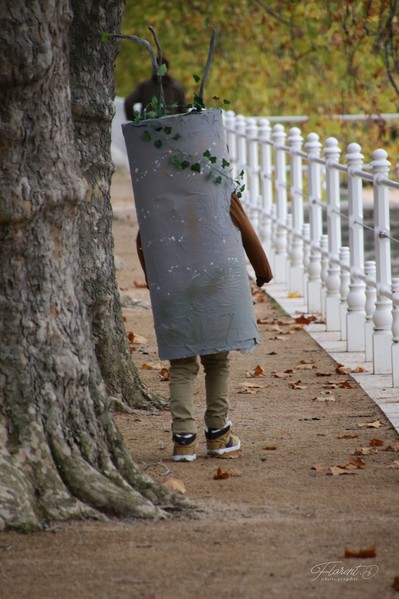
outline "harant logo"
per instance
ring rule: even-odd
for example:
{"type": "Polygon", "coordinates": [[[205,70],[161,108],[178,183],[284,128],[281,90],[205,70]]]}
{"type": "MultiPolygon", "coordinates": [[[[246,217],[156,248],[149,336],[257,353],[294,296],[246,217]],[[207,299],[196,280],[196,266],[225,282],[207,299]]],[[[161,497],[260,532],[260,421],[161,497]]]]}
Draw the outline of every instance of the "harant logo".
{"type": "Polygon", "coordinates": [[[348,568],[344,566],[342,561],[331,561],[317,564],[311,568],[311,573],[313,576],[312,581],[318,580],[323,581],[334,581],[345,582],[356,581],[361,579],[368,580],[374,577],[379,572],[379,566],[370,564],[365,565],[361,564],[357,566],[348,568]]]}

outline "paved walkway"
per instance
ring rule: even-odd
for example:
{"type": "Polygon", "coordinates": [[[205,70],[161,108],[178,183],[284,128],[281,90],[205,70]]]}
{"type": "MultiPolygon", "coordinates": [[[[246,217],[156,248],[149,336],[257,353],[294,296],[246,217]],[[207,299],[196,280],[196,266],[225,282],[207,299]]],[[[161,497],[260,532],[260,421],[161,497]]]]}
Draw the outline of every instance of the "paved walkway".
{"type": "MultiPolygon", "coordinates": [[[[395,428],[399,433],[399,388],[392,388],[392,375],[374,375],[372,361],[367,363],[364,352],[346,352],[346,341],[340,340],[340,332],[327,332],[324,324],[313,324],[305,325],[305,330],[312,336],[323,349],[332,356],[335,361],[349,368],[364,367],[365,372],[357,373],[351,373],[353,377],[374,402],[378,405],[395,428]]],[[[267,293],[280,304],[287,313],[293,316],[299,313],[307,313],[307,307],[304,303],[303,298],[289,298],[287,290],[284,285],[273,283],[267,286],[267,293]]]]}

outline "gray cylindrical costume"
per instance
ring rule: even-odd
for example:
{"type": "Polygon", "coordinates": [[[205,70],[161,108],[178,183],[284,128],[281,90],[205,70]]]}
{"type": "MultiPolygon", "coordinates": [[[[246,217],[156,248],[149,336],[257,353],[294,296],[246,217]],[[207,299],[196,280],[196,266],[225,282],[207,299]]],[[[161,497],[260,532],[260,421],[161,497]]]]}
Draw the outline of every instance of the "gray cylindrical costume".
{"type": "Polygon", "coordinates": [[[160,359],[173,359],[215,353],[226,350],[249,350],[258,343],[259,339],[240,232],[230,218],[230,204],[233,185],[227,164],[222,160],[228,160],[221,110],[213,109],[122,125],[127,148],[139,227],[150,293],[160,359]]]}

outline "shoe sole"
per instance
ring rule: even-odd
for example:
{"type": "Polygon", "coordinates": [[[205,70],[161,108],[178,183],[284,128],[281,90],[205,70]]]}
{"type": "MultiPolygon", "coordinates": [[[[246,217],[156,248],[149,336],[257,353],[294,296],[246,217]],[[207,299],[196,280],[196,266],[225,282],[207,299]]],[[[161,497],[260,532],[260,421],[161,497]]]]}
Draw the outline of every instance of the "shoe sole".
{"type": "Polygon", "coordinates": [[[172,458],[173,461],[178,462],[182,461],[189,462],[195,461],[196,457],[197,457],[196,454],[191,454],[189,455],[173,455],[172,458]]]}
{"type": "Polygon", "coordinates": [[[223,455],[227,453],[234,452],[240,450],[241,444],[239,440],[238,444],[232,447],[219,449],[211,450],[207,450],[207,454],[210,456],[218,456],[223,455]]]}

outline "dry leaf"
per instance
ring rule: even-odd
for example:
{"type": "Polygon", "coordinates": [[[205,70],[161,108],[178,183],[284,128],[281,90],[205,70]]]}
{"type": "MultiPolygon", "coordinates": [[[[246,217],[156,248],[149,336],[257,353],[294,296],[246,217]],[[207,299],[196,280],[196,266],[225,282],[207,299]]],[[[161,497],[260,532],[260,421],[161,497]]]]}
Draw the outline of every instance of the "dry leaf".
{"type": "Polygon", "coordinates": [[[399,468],[399,460],[394,460],[394,461],[386,467],[394,469],[399,468]]]}
{"type": "Polygon", "coordinates": [[[289,292],[287,296],[287,297],[291,299],[294,298],[302,298],[303,296],[297,292],[289,292]]]}
{"type": "Polygon", "coordinates": [[[290,369],[288,369],[283,372],[280,372],[272,371],[272,376],[275,378],[287,378],[292,374],[294,373],[294,370],[290,369]]]}
{"type": "Polygon", "coordinates": [[[360,447],[362,448],[357,448],[353,451],[353,455],[357,456],[360,455],[370,455],[378,453],[378,449],[374,447],[360,447]]]}
{"type": "Polygon", "coordinates": [[[160,380],[163,382],[169,381],[170,378],[169,369],[165,367],[164,367],[162,368],[161,369],[160,376],[160,380]]]}
{"type": "Polygon", "coordinates": [[[257,365],[255,369],[253,371],[249,371],[245,373],[245,376],[248,378],[252,378],[262,376],[264,376],[264,372],[263,368],[259,365],[257,365]]]}
{"type": "Polygon", "coordinates": [[[240,383],[239,387],[240,386],[247,388],[251,388],[258,389],[264,388],[264,385],[258,383],[246,382],[242,382],[244,383],[240,383]]]}
{"type": "Polygon", "coordinates": [[[319,465],[312,466],[311,470],[313,470],[318,474],[324,475],[328,473],[329,473],[329,468],[328,466],[317,464],[319,465]]]}
{"type": "Polygon", "coordinates": [[[230,473],[226,471],[221,471],[223,470],[219,467],[218,466],[216,473],[213,477],[214,480],[222,480],[226,479],[230,477],[230,473]]]}
{"type": "Polygon", "coordinates": [[[134,280],[133,283],[134,287],[137,288],[147,288],[147,284],[145,283],[139,283],[138,281],[134,280]]]}
{"type": "Polygon", "coordinates": [[[372,447],[380,447],[384,445],[384,441],[380,439],[376,438],[374,438],[369,441],[369,446],[372,447]]]}
{"type": "Polygon", "coordinates": [[[294,319],[297,324],[305,324],[303,325],[309,324],[314,321],[317,320],[317,317],[313,315],[308,316],[302,315],[294,319]]]}
{"type": "Polygon", "coordinates": [[[368,428],[378,428],[386,425],[380,422],[380,420],[376,420],[376,421],[366,423],[358,424],[358,427],[363,428],[363,427],[368,428]]]}
{"type": "Polygon", "coordinates": [[[372,558],[376,557],[376,546],[375,544],[373,545],[365,548],[353,549],[349,548],[345,548],[344,557],[345,558],[372,558]]]}
{"type": "Polygon", "coordinates": [[[301,381],[299,380],[296,382],[294,382],[290,384],[291,388],[297,390],[303,390],[307,389],[307,385],[301,384],[301,381]]]}
{"type": "Polygon", "coordinates": [[[350,389],[355,388],[354,384],[353,386],[350,381],[346,380],[339,383],[339,387],[342,388],[346,388],[350,389]]]}
{"type": "Polygon", "coordinates": [[[329,472],[326,473],[335,476],[342,475],[357,474],[353,470],[349,470],[345,467],[343,468],[339,466],[333,466],[329,468],[329,472]]]}
{"type": "Polygon", "coordinates": [[[399,452],[399,441],[397,441],[387,446],[384,450],[385,451],[399,452]]]}
{"type": "Polygon", "coordinates": [[[262,447],[262,449],[268,451],[272,451],[277,450],[277,446],[275,445],[269,445],[262,447]]]}
{"type": "Polygon", "coordinates": [[[352,370],[350,367],[346,367],[342,364],[338,364],[335,370],[336,374],[340,374],[341,375],[345,374],[349,374],[353,371],[352,370]]]}
{"type": "Polygon", "coordinates": [[[324,377],[331,376],[332,373],[330,372],[326,372],[318,371],[317,373],[316,371],[316,376],[320,377],[324,377]]]}
{"type": "Polygon", "coordinates": [[[186,493],[186,489],[184,483],[179,479],[173,477],[169,477],[163,481],[164,486],[170,491],[173,492],[177,493],[184,494],[186,493]]]}
{"type": "Polygon", "coordinates": [[[328,395],[327,396],[328,392],[326,392],[326,395],[324,395],[313,398],[313,401],[324,402],[334,402],[336,401],[333,395],[328,395]]]}
{"type": "Polygon", "coordinates": [[[269,338],[269,340],[277,340],[282,341],[284,342],[288,340],[288,337],[283,337],[282,335],[279,335],[269,338]]]}
{"type": "Polygon", "coordinates": [[[352,434],[347,434],[339,435],[338,434],[337,439],[351,439],[358,438],[358,434],[354,433],[352,434]]]}
{"type": "Polygon", "coordinates": [[[310,363],[301,362],[300,364],[295,367],[296,369],[303,370],[309,370],[316,369],[317,367],[314,362],[310,363]]]}
{"type": "Polygon", "coordinates": [[[238,394],[257,394],[258,391],[253,389],[248,388],[244,388],[242,389],[237,391],[238,394]]]}
{"type": "Polygon", "coordinates": [[[277,355],[277,352],[276,351],[272,351],[268,353],[266,354],[268,355],[277,355]]]}

